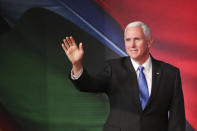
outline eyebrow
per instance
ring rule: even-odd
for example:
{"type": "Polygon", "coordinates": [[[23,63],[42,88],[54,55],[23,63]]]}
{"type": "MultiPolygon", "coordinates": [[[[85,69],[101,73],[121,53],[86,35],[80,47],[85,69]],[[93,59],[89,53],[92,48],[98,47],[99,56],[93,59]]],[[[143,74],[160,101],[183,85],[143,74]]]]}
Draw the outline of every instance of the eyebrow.
{"type": "Polygon", "coordinates": [[[125,38],[126,42],[127,41],[131,40],[131,38],[125,38]]]}
{"type": "MultiPolygon", "coordinates": [[[[133,39],[142,39],[139,37],[134,37],[133,39]]],[[[125,40],[130,40],[133,38],[125,38],[125,40]]]]}

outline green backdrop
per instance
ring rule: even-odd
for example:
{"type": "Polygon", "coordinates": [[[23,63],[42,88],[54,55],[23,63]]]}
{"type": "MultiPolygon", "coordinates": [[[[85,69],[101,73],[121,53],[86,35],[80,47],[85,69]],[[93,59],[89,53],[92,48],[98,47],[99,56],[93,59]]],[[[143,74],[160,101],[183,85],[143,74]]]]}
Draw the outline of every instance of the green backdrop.
{"type": "Polygon", "coordinates": [[[61,40],[67,35],[73,35],[78,43],[80,41],[84,42],[85,53],[84,64],[93,76],[102,66],[104,60],[112,57],[118,57],[117,55],[97,40],[70,22],[57,15],[46,10],[37,8],[38,9],[32,9],[24,14],[22,18],[18,22],[15,27],[0,36],[0,62],[1,60],[0,69],[1,74],[0,77],[1,80],[0,85],[0,103],[5,108],[22,130],[29,131],[101,131],[107,117],[109,111],[109,107],[107,98],[104,94],[100,94],[79,92],[73,85],[67,77],[70,73],[71,65],[67,59],[65,54],[61,48],[61,40]]]}

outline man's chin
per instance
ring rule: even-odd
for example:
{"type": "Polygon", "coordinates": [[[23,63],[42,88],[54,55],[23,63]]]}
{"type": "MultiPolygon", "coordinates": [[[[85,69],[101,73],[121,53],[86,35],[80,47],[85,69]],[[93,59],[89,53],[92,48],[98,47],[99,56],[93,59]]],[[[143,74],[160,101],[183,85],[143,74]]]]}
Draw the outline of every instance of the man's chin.
{"type": "Polygon", "coordinates": [[[135,55],[129,55],[131,59],[132,58],[134,60],[140,59],[139,58],[139,56],[135,55]]]}

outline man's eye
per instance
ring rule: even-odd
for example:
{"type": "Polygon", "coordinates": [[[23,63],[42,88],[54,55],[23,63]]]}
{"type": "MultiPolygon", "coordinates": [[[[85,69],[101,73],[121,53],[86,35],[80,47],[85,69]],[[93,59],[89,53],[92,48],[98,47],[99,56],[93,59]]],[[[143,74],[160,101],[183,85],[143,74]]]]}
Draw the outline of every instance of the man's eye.
{"type": "Polygon", "coordinates": [[[127,41],[128,41],[132,40],[129,38],[124,39],[127,41]]]}
{"type": "Polygon", "coordinates": [[[140,40],[140,38],[135,38],[135,40],[140,40]]]}

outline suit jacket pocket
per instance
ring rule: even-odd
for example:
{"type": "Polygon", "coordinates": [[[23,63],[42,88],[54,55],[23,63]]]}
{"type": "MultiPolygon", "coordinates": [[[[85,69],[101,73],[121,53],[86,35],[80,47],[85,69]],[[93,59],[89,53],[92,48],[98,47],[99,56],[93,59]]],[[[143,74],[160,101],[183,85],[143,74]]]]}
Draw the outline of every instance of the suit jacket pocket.
{"type": "Polygon", "coordinates": [[[104,131],[120,131],[122,130],[118,127],[112,126],[114,125],[105,124],[103,130],[104,131]]]}

